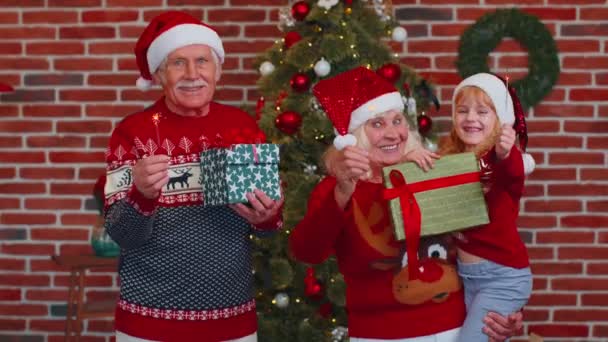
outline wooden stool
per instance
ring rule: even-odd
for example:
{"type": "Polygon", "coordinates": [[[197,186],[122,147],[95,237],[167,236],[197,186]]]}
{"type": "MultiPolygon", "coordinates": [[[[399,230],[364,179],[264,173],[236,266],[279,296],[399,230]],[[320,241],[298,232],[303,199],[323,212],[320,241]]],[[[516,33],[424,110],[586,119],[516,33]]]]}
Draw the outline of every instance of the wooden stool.
{"type": "Polygon", "coordinates": [[[78,341],[80,337],[82,329],[82,320],[90,318],[113,317],[117,300],[91,302],[86,304],[84,299],[85,287],[85,277],[87,269],[117,267],[117,258],[98,257],[93,255],[54,255],[51,259],[60,266],[69,268],[70,272],[70,281],[68,295],[65,334],[64,341],[68,341],[75,332],[75,340],[78,341]],[[74,313],[74,303],[77,307],[74,313]]]}

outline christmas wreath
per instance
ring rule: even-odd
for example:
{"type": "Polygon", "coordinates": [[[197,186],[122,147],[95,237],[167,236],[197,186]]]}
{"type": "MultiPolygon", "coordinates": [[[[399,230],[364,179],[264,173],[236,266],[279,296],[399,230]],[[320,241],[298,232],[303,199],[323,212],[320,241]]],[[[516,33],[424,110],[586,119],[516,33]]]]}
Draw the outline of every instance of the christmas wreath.
{"type": "Polygon", "coordinates": [[[525,108],[529,108],[541,101],[551,90],[557,81],[560,70],[557,47],[553,38],[547,27],[534,16],[524,13],[517,9],[500,9],[483,16],[463,33],[460,40],[458,59],[456,63],[460,75],[464,78],[476,73],[489,71],[487,60],[489,53],[497,47],[504,37],[512,37],[529,51],[528,64],[529,71],[526,77],[513,83],[522,104],[525,108]]]}

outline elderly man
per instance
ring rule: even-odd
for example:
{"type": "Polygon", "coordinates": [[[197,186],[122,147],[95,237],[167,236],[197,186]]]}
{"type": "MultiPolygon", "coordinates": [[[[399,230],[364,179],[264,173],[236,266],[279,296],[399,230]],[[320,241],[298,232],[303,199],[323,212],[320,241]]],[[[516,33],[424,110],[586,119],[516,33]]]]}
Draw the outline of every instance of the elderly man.
{"type": "Polygon", "coordinates": [[[137,83],[142,90],[157,82],[165,94],[149,108],[124,118],[114,130],[107,153],[106,227],[110,235],[121,247],[120,268],[120,297],[116,310],[117,341],[256,341],[257,320],[253,297],[250,234],[281,227],[280,210],[283,200],[275,201],[259,190],[246,194],[250,205],[203,206],[199,162],[199,152],[215,143],[254,142],[265,138],[254,120],[241,110],[212,101],[224,58],[222,42],[214,30],[188,14],[177,12],[166,12],[153,19],[138,40],[135,52],[141,76],[137,83]]]}

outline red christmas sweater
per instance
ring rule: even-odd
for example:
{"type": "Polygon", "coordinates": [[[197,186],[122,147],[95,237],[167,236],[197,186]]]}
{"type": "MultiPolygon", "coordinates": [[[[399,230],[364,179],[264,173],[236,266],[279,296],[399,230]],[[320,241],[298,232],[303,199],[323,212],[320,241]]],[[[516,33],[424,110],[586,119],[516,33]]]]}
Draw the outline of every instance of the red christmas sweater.
{"type": "Polygon", "coordinates": [[[280,216],[255,228],[227,206],[203,206],[199,153],[207,146],[217,144],[263,142],[263,135],[252,118],[244,112],[236,108],[211,102],[209,114],[201,117],[184,117],[171,112],[166,106],[163,98],[145,110],[128,116],[118,124],[112,135],[107,153],[106,212],[106,230],[121,247],[119,269],[120,283],[120,296],[116,311],[115,328],[131,336],[152,340],[171,341],[222,341],[250,335],[257,330],[255,304],[252,294],[251,233],[265,235],[264,230],[280,228],[280,216]],[[132,185],[132,167],[138,160],[154,154],[170,155],[169,180],[158,199],[147,199],[132,185]],[[154,122],[154,114],[159,114],[158,127],[154,122]]]}
{"type": "Polygon", "coordinates": [[[422,238],[418,254],[421,272],[418,278],[410,277],[404,243],[395,241],[388,208],[388,202],[382,199],[383,184],[359,182],[348,206],[344,211],[337,204],[334,197],[335,178],[327,177],[316,186],[309,200],[307,214],[290,235],[289,244],[293,256],[302,262],[314,264],[322,262],[331,255],[336,255],[339,268],[345,279],[348,317],[349,336],[362,338],[395,339],[425,336],[460,327],[465,319],[465,309],[461,284],[455,269],[455,254],[443,236],[422,238]]]}
{"type": "Polygon", "coordinates": [[[529,266],[529,260],[527,250],[519,234],[517,227],[517,220],[519,213],[519,206],[524,187],[524,172],[521,152],[514,145],[507,159],[500,161],[496,157],[493,149],[484,160],[488,163],[491,171],[489,186],[489,191],[484,195],[488,209],[490,223],[479,227],[465,230],[458,234],[455,234],[458,247],[469,253],[497,263],[503,265],[515,268],[524,268],[529,266]]]}

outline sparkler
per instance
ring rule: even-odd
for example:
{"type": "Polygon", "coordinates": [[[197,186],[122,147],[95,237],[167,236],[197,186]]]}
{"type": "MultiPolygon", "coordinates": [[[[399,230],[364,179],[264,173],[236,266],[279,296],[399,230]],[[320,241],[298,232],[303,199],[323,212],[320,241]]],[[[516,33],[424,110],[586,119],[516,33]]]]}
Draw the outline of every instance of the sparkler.
{"type": "Polygon", "coordinates": [[[156,135],[157,141],[158,146],[160,146],[160,142],[159,127],[160,117],[160,113],[156,113],[152,115],[152,120],[155,126],[156,135]]]}

